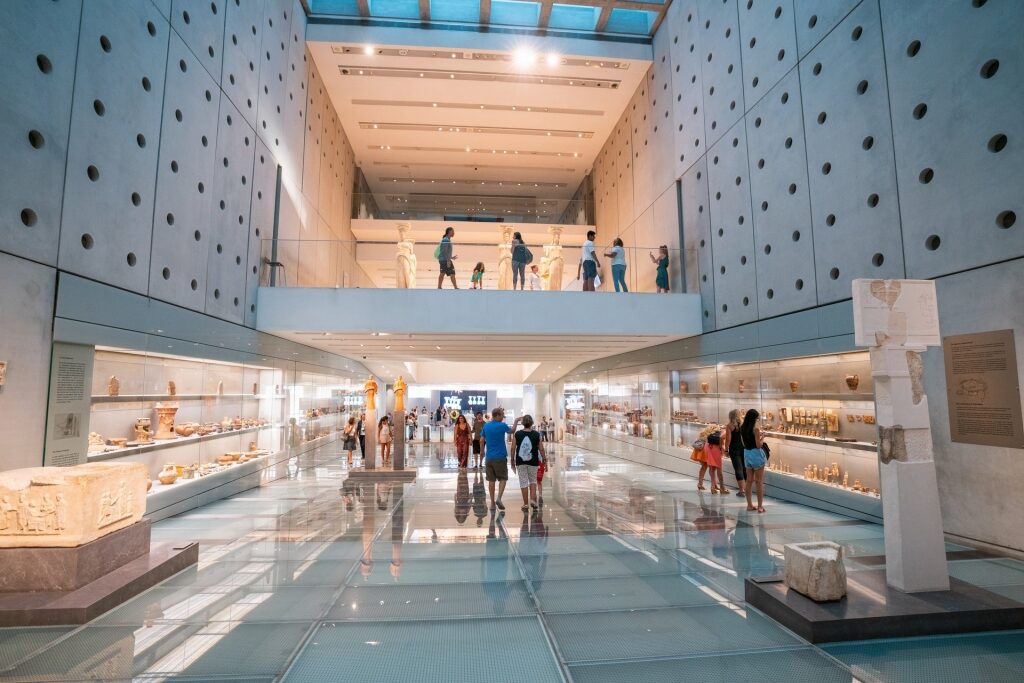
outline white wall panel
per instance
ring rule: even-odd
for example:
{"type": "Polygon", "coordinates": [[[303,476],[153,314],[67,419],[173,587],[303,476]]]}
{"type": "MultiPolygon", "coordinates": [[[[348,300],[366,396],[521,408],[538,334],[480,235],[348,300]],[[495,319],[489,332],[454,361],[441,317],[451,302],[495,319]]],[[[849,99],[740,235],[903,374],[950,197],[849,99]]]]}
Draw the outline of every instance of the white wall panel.
{"type": "Polygon", "coordinates": [[[42,3],[29,0],[0,2],[0,62],[5,66],[0,72],[0,92],[6,93],[0,118],[0,144],[8,170],[0,187],[0,250],[56,266],[57,260],[64,173],[71,109],[81,2],[42,3]]]}
{"type": "Polygon", "coordinates": [[[903,277],[904,269],[889,108],[878,6],[871,1],[861,4],[801,62],[800,67],[813,224],[816,277],[819,304],[851,297],[851,280],[858,277],[903,277]]]}
{"type": "Polygon", "coordinates": [[[747,108],[751,107],[797,64],[796,40],[792,0],[757,0],[740,4],[739,13],[744,85],[744,95],[747,108]]]}
{"type": "Polygon", "coordinates": [[[171,7],[171,25],[215,80],[221,81],[222,54],[225,28],[225,0],[173,0],[171,7]]]}
{"type": "Polygon", "coordinates": [[[256,127],[259,80],[260,54],[265,0],[228,0],[225,7],[226,13],[223,46],[223,66],[220,80],[223,90],[251,127],[256,127]]]}
{"type": "Polygon", "coordinates": [[[163,87],[168,45],[168,25],[151,3],[123,3],[112,0],[95,0],[85,4],[81,25],[64,194],[59,262],[60,268],[144,294],[147,289],[163,87]]]}
{"type": "Polygon", "coordinates": [[[243,322],[243,314],[246,292],[250,205],[256,136],[237,109],[223,95],[220,105],[217,148],[214,166],[214,204],[211,210],[212,235],[208,244],[206,312],[217,317],[239,323],[243,322]]]}
{"type": "MultiPolygon", "coordinates": [[[[264,284],[269,284],[269,272],[263,264],[264,248],[264,240],[272,240],[275,202],[277,163],[263,142],[257,138],[253,174],[253,193],[251,199],[246,280],[246,292],[244,318],[246,326],[255,327],[257,291],[262,277],[264,284]]],[[[268,259],[270,254],[267,248],[268,259]]]]}
{"type": "Polygon", "coordinates": [[[861,0],[794,0],[795,20],[799,55],[801,59],[823,39],[861,0]]]}
{"type": "Polygon", "coordinates": [[[208,229],[212,200],[215,190],[213,181],[220,97],[216,83],[176,33],[171,33],[161,132],[149,284],[149,296],[202,312],[205,306],[207,250],[211,237],[208,229]]]}
{"type": "Polygon", "coordinates": [[[257,133],[274,155],[288,161],[282,155],[287,145],[285,134],[283,110],[286,93],[285,73],[287,68],[287,42],[289,38],[290,22],[287,18],[291,5],[290,0],[266,0],[262,28],[262,36],[259,73],[260,77],[257,133]]]}
{"type": "Polygon", "coordinates": [[[903,244],[908,277],[928,278],[1024,255],[1024,145],[1024,38],[1024,2],[989,2],[977,8],[969,2],[922,5],[887,1],[881,4],[901,207],[903,244]],[[1006,139],[1005,146],[997,150],[997,141],[1006,139]]]}
{"type": "Polygon", "coordinates": [[[683,244],[686,261],[687,281],[698,284],[701,297],[702,318],[704,332],[716,329],[716,314],[711,229],[710,199],[706,158],[702,158],[699,162],[690,168],[681,178],[682,211],[683,223],[683,244]]]}
{"type": "Polygon", "coordinates": [[[640,213],[650,207],[654,198],[654,181],[651,162],[652,152],[651,141],[652,127],[649,93],[653,72],[649,69],[630,106],[632,159],[633,167],[633,215],[629,217],[630,222],[636,219],[640,213]]]}
{"type": "Polygon", "coordinates": [[[327,99],[319,75],[311,61],[307,61],[307,88],[304,147],[304,156],[302,178],[302,194],[315,206],[319,206],[320,168],[322,157],[321,143],[327,99]]]}
{"type": "Polygon", "coordinates": [[[680,176],[705,153],[703,83],[699,50],[697,45],[700,35],[700,20],[697,14],[697,0],[679,0],[670,6],[660,32],[669,31],[671,39],[670,51],[672,66],[672,91],[673,113],[672,118],[675,140],[675,148],[673,158],[676,176],[680,176]]]}
{"type": "Polygon", "coordinates": [[[628,108],[616,129],[616,191],[618,212],[616,229],[621,230],[627,227],[632,223],[634,216],[633,187],[633,151],[631,141],[631,112],[628,108]]]}
{"type": "Polygon", "coordinates": [[[676,178],[674,157],[675,139],[673,122],[672,65],[669,46],[671,41],[667,32],[658,32],[654,40],[655,57],[650,92],[652,124],[651,129],[651,174],[655,195],[674,183],[676,178]]]}
{"type": "Polygon", "coordinates": [[[815,281],[813,240],[798,72],[794,69],[752,109],[746,117],[758,290],[758,311],[762,318],[815,306],[817,302],[815,281]]]}
{"type": "Polygon", "coordinates": [[[701,29],[697,54],[700,59],[702,73],[705,116],[705,138],[709,147],[721,138],[744,113],[743,76],[737,8],[737,0],[702,0],[699,5],[701,29]]]}
{"type": "Polygon", "coordinates": [[[708,150],[708,163],[714,280],[717,321],[720,328],[757,320],[757,289],[749,176],[748,174],[746,137],[743,124],[739,123],[708,150]]]}
{"type": "Polygon", "coordinates": [[[288,170],[289,185],[296,188],[301,187],[303,171],[306,107],[307,74],[306,66],[309,60],[306,53],[304,38],[305,34],[306,17],[298,0],[292,0],[292,7],[287,13],[291,23],[286,45],[287,60],[288,64],[285,79],[287,93],[283,105],[285,149],[276,154],[288,170]]]}

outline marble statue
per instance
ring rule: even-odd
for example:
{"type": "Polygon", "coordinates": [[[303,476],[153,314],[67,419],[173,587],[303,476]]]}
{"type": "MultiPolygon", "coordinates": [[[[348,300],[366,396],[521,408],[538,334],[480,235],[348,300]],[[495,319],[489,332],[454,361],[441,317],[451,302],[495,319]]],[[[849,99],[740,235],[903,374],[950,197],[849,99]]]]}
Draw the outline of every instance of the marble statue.
{"type": "Polygon", "coordinates": [[[551,236],[551,244],[544,247],[545,257],[548,261],[548,268],[547,289],[553,291],[561,291],[563,285],[564,275],[564,259],[560,242],[561,235],[563,230],[562,226],[549,226],[548,231],[551,236]]]}
{"type": "Polygon", "coordinates": [[[0,548],[29,547],[75,547],[140,521],[145,511],[145,494],[149,480],[146,468],[142,463],[91,463],[67,467],[39,467],[0,472],[0,548]]]}
{"type": "Polygon", "coordinates": [[[395,381],[393,388],[395,396],[395,410],[398,412],[405,412],[404,401],[404,397],[407,386],[402,376],[399,376],[395,381]]]}
{"type": "Polygon", "coordinates": [[[172,397],[176,395],[176,382],[170,379],[167,383],[167,395],[172,397]]]}
{"type": "Polygon", "coordinates": [[[167,404],[157,403],[154,409],[157,415],[157,430],[153,438],[156,440],[168,440],[177,438],[175,431],[174,418],[179,407],[177,404],[167,404]]]}
{"type": "Polygon", "coordinates": [[[400,239],[397,244],[396,267],[396,288],[415,288],[416,284],[417,258],[414,251],[415,241],[409,236],[410,228],[409,223],[399,223],[398,230],[400,239]]]}
{"type": "Polygon", "coordinates": [[[509,225],[502,226],[502,240],[498,247],[499,252],[498,269],[498,277],[497,288],[500,290],[508,290],[512,289],[512,269],[511,265],[512,249],[512,239],[513,227],[509,225]]]}
{"type": "Polygon", "coordinates": [[[366,405],[369,410],[375,409],[376,403],[376,395],[379,389],[379,386],[371,374],[365,383],[363,388],[366,395],[366,405]]]}
{"type": "Polygon", "coordinates": [[[120,382],[117,377],[112,375],[108,380],[107,387],[107,392],[108,396],[113,397],[119,396],[120,386],[120,382]]]}

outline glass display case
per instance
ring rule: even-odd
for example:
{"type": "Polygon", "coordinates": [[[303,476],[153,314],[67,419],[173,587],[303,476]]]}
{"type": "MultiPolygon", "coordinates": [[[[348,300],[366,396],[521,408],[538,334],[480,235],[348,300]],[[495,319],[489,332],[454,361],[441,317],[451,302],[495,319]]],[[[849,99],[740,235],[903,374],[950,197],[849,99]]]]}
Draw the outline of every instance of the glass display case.
{"type": "Polygon", "coordinates": [[[816,483],[879,497],[873,386],[867,352],[849,353],[766,361],[689,367],[670,371],[672,446],[688,454],[700,431],[711,424],[726,425],[730,410],[737,409],[743,414],[752,407],[758,410],[772,455],[768,466],[772,474],[799,477],[816,483]]]}
{"type": "Polygon", "coordinates": [[[628,375],[611,377],[606,381],[597,381],[591,389],[590,427],[604,431],[608,436],[623,437],[650,442],[656,439],[656,409],[659,383],[654,375],[628,375]]]}
{"type": "Polygon", "coordinates": [[[91,403],[89,415],[89,462],[119,460],[145,463],[151,476],[150,495],[182,487],[222,472],[257,471],[271,463],[335,440],[352,401],[345,398],[357,391],[356,380],[285,362],[235,363],[96,346],[93,361],[91,403]]]}

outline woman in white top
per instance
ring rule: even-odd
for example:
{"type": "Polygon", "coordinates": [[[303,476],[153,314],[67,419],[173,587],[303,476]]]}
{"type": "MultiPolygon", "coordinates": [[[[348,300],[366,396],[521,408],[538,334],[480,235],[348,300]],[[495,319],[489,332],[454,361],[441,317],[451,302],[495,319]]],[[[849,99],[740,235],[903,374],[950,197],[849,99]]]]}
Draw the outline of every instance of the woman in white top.
{"type": "Polygon", "coordinates": [[[384,466],[390,466],[393,435],[393,431],[389,416],[385,415],[380,420],[378,424],[378,441],[380,448],[382,461],[384,466]]]}
{"type": "Polygon", "coordinates": [[[616,293],[621,291],[628,293],[628,288],[625,281],[626,263],[626,259],[623,241],[619,238],[615,238],[612,247],[603,255],[612,259],[611,263],[612,275],[616,293]]]}

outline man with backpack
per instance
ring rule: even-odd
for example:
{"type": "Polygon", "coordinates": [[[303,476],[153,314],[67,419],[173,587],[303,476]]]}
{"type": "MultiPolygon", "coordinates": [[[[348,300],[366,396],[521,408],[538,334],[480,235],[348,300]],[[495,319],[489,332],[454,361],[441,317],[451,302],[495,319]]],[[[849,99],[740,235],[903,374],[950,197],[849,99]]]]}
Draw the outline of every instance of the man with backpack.
{"type": "Polygon", "coordinates": [[[434,254],[438,261],[439,265],[439,270],[438,289],[442,288],[443,281],[445,276],[450,276],[453,288],[458,289],[453,261],[457,256],[453,255],[453,246],[451,240],[455,233],[454,228],[450,226],[446,228],[443,238],[435,250],[434,254]]]}
{"type": "Polygon", "coordinates": [[[532,507],[535,513],[538,509],[538,469],[544,456],[543,446],[540,433],[533,429],[534,421],[531,415],[527,414],[520,418],[524,428],[520,431],[514,433],[514,456],[512,460],[512,469],[518,476],[523,499],[522,511],[527,512],[532,507]]]}

